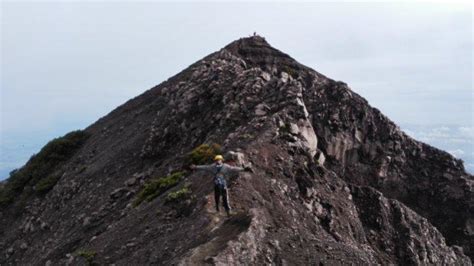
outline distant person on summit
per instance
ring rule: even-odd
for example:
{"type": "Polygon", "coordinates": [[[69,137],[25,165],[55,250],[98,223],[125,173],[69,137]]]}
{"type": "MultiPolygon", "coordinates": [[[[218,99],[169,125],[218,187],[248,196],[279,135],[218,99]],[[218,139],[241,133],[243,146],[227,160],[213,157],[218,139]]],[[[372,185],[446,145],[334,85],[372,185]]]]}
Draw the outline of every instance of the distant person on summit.
{"type": "Polygon", "coordinates": [[[216,211],[219,212],[219,203],[221,195],[223,199],[223,204],[228,216],[230,216],[230,212],[231,210],[228,197],[227,182],[225,178],[226,175],[232,172],[248,171],[252,171],[250,167],[238,167],[232,166],[228,164],[223,163],[224,159],[222,155],[216,155],[214,159],[215,163],[207,165],[195,165],[193,164],[189,167],[194,170],[204,170],[209,172],[213,174],[214,178],[214,194],[216,207],[216,211]]]}

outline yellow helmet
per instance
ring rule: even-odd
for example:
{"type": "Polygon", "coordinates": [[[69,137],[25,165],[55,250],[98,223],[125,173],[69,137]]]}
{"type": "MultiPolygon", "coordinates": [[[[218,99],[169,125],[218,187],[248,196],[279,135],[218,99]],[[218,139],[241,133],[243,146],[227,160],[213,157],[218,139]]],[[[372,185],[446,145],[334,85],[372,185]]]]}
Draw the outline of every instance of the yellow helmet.
{"type": "Polygon", "coordinates": [[[222,155],[217,155],[214,157],[214,161],[221,160],[223,160],[224,159],[222,155]]]}

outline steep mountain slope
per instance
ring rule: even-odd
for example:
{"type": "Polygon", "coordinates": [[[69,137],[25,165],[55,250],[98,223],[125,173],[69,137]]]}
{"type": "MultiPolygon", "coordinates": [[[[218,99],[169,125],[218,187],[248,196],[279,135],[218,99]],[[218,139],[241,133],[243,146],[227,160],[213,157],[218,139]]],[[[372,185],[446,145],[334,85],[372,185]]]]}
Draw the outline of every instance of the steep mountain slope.
{"type": "Polygon", "coordinates": [[[80,145],[65,145],[74,149],[55,148],[72,142],[70,137],[59,139],[11,177],[0,194],[13,196],[0,206],[0,264],[44,264],[91,263],[124,265],[151,264],[226,264],[230,263],[323,264],[345,263],[366,264],[446,264],[471,265],[472,249],[473,177],[465,172],[461,162],[446,153],[412,139],[399,130],[397,126],[341,82],[336,82],[300,64],[287,55],[273,48],[260,36],[238,40],[197,62],[170,79],[129,101],[84,130],[80,145]],[[229,197],[236,212],[229,220],[214,212],[211,200],[213,190],[211,178],[204,173],[187,171],[190,152],[203,143],[218,143],[235,164],[252,165],[254,173],[242,173],[232,178],[229,197]],[[138,199],[146,195],[143,189],[153,190],[154,195],[139,204],[138,199]],[[46,167],[37,162],[59,157],[46,167]]]}

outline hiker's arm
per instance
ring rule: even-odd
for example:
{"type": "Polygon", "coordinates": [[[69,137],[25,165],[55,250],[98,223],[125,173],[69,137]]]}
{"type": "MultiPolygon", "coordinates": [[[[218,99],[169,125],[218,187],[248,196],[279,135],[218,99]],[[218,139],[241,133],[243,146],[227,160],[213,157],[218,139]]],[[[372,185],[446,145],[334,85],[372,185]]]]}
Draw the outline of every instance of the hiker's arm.
{"type": "Polygon", "coordinates": [[[212,169],[213,165],[211,164],[209,165],[194,165],[193,169],[199,170],[203,170],[208,171],[212,169]]]}
{"type": "Polygon", "coordinates": [[[226,165],[227,171],[232,172],[243,172],[241,171],[251,172],[253,173],[254,172],[252,168],[248,165],[243,167],[237,167],[229,165],[226,165]]]}
{"type": "Polygon", "coordinates": [[[226,165],[226,170],[230,172],[238,172],[245,171],[245,168],[241,167],[234,166],[228,165],[226,165]]]}

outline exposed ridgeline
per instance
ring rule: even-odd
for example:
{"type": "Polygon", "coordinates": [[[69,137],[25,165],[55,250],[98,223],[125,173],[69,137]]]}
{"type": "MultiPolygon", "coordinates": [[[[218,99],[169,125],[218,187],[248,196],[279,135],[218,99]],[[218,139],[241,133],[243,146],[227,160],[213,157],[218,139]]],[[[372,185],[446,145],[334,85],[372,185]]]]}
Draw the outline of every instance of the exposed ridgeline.
{"type": "MultiPolygon", "coordinates": [[[[471,265],[473,238],[473,176],[466,173],[461,162],[447,153],[408,137],[397,126],[344,84],[327,78],[272,47],[260,36],[238,40],[195,63],[175,76],[122,105],[83,131],[84,140],[61,153],[61,159],[38,176],[29,170],[33,160],[20,170],[22,187],[8,185],[18,178],[14,175],[2,186],[0,195],[15,195],[0,206],[0,264],[66,264],[89,263],[125,265],[161,264],[300,264],[446,264],[471,265]],[[230,198],[235,214],[227,220],[212,211],[212,176],[187,170],[190,163],[203,163],[220,151],[236,164],[252,165],[254,173],[242,173],[231,179],[230,198]]],[[[51,148],[37,158],[51,158],[51,148]]]]}

